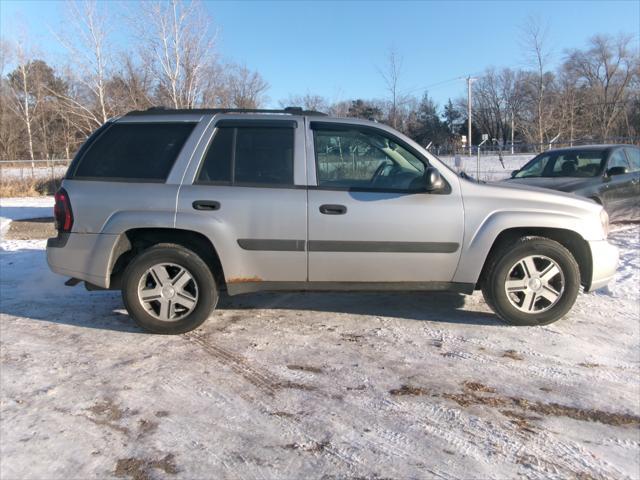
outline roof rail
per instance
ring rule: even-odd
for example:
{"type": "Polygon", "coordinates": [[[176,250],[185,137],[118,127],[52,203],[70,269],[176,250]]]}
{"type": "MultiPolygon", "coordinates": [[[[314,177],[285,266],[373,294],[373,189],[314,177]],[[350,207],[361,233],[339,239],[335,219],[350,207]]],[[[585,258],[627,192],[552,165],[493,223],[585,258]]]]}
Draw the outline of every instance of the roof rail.
{"type": "Polygon", "coordinates": [[[294,107],[290,106],[283,109],[255,109],[233,108],[176,109],[160,106],[153,106],[145,110],[139,110],[128,112],[125,116],[152,115],[192,114],[209,114],[232,113],[248,113],[271,114],[309,115],[310,116],[326,116],[327,114],[321,112],[310,110],[305,110],[301,107],[294,107]]]}

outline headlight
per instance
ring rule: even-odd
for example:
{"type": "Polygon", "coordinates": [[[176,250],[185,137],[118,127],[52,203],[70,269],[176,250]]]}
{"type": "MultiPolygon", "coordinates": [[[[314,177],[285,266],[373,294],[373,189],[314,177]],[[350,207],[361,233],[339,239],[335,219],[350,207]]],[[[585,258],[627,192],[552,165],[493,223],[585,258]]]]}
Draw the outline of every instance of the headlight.
{"type": "Polygon", "coordinates": [[[605,240],[608,236],[609,232],[609,217],[607,213],[603,208],[600,213],[600,218],[604,234],[605,240]]]}

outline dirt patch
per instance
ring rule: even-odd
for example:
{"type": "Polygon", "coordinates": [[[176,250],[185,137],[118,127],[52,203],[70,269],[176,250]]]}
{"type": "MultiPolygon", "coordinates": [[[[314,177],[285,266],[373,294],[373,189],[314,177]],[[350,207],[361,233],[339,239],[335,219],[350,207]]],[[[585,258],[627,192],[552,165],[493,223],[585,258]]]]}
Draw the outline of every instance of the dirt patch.
{"type": "Polygon", "coordinates": [[[475,382],[467,381],[463,383],[464,388],[475,392],[479,391],[482,392],[491,393],[495,393],[496,391],[494,388],[486,386],[478,382],[475,382]]]}
{"type": "Polygon", "coordinates": [[[174,475],[179,472],[175,463],[173,454],[168,454],[160,459],[154,460],[134,458],[118,459],[114,472],[117,477],[128,477],[134,480],[148,480],[152,479],[151,470],[157,469],[169,474],[174,475]]]}
{"type": "Polygon", "coordinates": [[[107,427],[124,434],[128,436],[130,432],[128,428],[118,424],[124,417],[137,413],[128,410],[128,409],[123,410],[109,399],[97,403],[86,410],[93,415],[82,415],[94,424],[107,427]]]}
{"type": "Polygon", "coordinates": [[[273,412],[270,412],[269,415],[274,416],[276,416],[282,418],[288,418],[295,419],[296,417],[296,415],[292,413],[283,411],[277,411],[273,412]]]}
{"type": "Polygon", "coordinates": [[[502,397],[484,396],[478,395],[474,393],[464,392],[466,393],[446,393],[442,394],[442,397],[453,401],[463,407],[467,407],[473,405],[481,405],[493,407],[502,407],[508,405],[509,403],[508,399],[500,398],[502,397]]]}
{"type": "Polygon", "coordinates": [[[420,387],[408,385],[403,385],[399,388],[390,390],[389,393],[394,396],[422,396],[430,394],[427,390],[420,387]]]}
{"type": "Polygon", "coordinates": [[[600,364],[594,363],[590,363],[584,362],[586,363],[580,363],[577,365],[583,367],[588,368],[595,368],[600,367],[600,364]]]}
{"type": "Polygon", "coordinates": [[[159,418],[167,417],[171,414],[169,412],[164,410],[160,410],[160,411],[155,412],[155,416],[159,418]]]}
{"type": "Polygon", "coordinates": [[[287,369],[307,372],[319,374],[324,372],[321,368],[311,366],[291,365],[287,365],[287,369]]]}
{"type": "Polygon", "coordinates": [[[528,422],[535,420],[541,420],[541,417],[536,417],[528,416],[520,412],[515,411],[511,410],[500,410],[500,413],[506,416],[511,418],[510,422],[516,425],[520,430],[531,433],[537,433],[533,426],[528,422]]]}
{"type": "Polygon", "coordinates": [[[506,350],[502,355],[502,357],[520,361],[525,359],[524,358],[524,357],[516,351],[514,350],[506,350]]]}
{"type": "Polygon", "coordinates": [[[341,334],[341,337],[345,340],[351,342],[358,342],[365,337],[363,335],[353,334],[341,334]]]}
{"type": "Polygon", "coordinates": [[[45,239],[57,236],[54,224],[53,217],[41,217],[24,220],[14,220],[12,221],[6,234],[6,239],[17,240],[45,239]]]}
{"type": "Polygon", "coordinates": [[[119,407],[110,400],[108,399],[98,403],[87,409],[87,410],[97,416],[101,417],[107,421],[118,421],[122,419],[125,414],[125,410],[120,409],[119,407]]]}
{"type": "Polygon", "coordinates": [[[553,416],[563,416],[583,421],[590,421],[614,426],[633,425],[640,425],[640,417],[632,414],[613,413],[595,409],[585,409],[553,403],[531,402],[525,399],[519,398],[511,398],[514,404],[523,409],[544,415],[553,416]]]}
{"type": "MultiPolygon", "coordinates": [[[[595,422],[613,426],[634,425],[640,425],[640,417],[635,415],[618,413],[613,413],[595,409],[585,409],[553,403],[536,402],[517,397],[505,397],[497,395],[480,395],[474,392],[467,391],[462,393],[443,393],[442,397],[453,401],[464,407],[475,405],[482,405],[497,408],[503,407],[518,408],[525,411],[547,416],[563,416],[578,420],[595,422]]],[[[515,419],[518,414],[520,420],[536,420],[540,418],[524,417],[521,413],[505,410],[500,412],[515,419]],[[503,413],[508,411],[509,414],[503,413]]]]}
{"type": "Polygon", "coordinates": [[[303,443],[302,444],[296,443],[288,444],[283,446],[284,449],[291,450],[296,450],[305,452],[316,453],[320,453],[330,446],[330,442],[326,441],[321,442],[317,442],[303,443]]]}
{"type": "Polygon", "coordinates": [[[156,422],[144,419],[140,419],[138,423],[138,438],[144,437],[153,433],[158,429],[158,423],[156,422]]]}
{"type": "Polygon", "coordinates": [[[312,391],[317,389],[317,387],[304,384],[301,384],[296,382],[284,381],[285,382],[281,382],[276,385],[277,388],[290,389],[294,389],[308,391],[312,391]]]}

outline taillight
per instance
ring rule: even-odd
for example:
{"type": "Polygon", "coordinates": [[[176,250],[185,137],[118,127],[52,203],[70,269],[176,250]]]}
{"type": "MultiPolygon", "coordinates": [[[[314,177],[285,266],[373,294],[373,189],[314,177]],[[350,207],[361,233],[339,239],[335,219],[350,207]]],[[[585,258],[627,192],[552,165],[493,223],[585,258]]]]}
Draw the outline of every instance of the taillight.
{"type": "Polygon", "coordinates": [[[55,195],[54,216],[56,229],[60,232],[70,232],[73,225],[73,215],[69,198],[67,192],[62,188],[57,191],[55,195]]]}

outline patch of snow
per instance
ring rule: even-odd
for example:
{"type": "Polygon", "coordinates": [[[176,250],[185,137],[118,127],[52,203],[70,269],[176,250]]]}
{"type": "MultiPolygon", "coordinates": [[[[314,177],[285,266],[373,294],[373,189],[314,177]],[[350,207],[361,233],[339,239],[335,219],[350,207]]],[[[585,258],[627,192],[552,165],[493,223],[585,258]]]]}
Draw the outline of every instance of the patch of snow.
{"type": "MultiPolygon", "coordinates": [[[[502,159],[504,168],[498,155],[488,154],[490,155],[481,155],[480,160],[480,180],[487,181],[497,181],[506,179],[510,177],[512,171],[520,168],[535,156],[535,154],[529,154],[503,155],[502,159]]],[[[439,158],[450,167],[458,171],[463,170],[469,175],[475,178],[477,173],[477,156],[459,155],[460,167],[456,169],[455,160],[455,156],[444,156],[439,158]]]]}
{"type": "Polygon", "coordinates": [[[53,173],[50,167],[36,167],[32,170],[30,164],[25,164],[25,166],[19,167],[1,168],[0,173],[3,178],[28,179],[36,178],[39,179],[44,179],[51,178],[53,174],[54,178],[61,177],[66,173],[68,166],[64,165],[57,165],[53,167],[53,173]]]}

